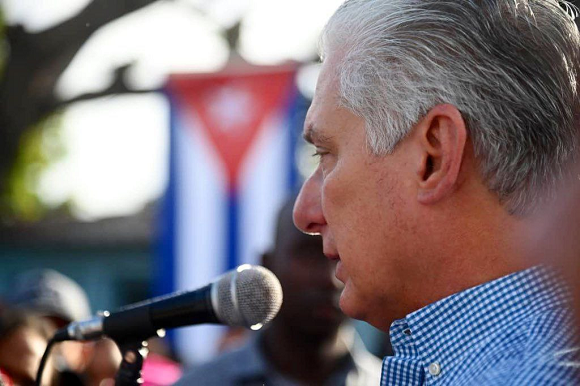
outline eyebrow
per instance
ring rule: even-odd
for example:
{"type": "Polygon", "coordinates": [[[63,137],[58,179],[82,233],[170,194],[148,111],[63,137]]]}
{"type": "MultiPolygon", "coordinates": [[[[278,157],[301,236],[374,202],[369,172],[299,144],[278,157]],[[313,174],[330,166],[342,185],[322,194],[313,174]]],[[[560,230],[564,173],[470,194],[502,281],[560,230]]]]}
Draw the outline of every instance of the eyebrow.
{"type": "Polygon", "coordinates": [[[329,141],[330,137],[322,135],[317,127],[312,123],[309,123],[303,135],[303,137],[305,141],[311,144],[316,144],[325,143],[329,141]]]}

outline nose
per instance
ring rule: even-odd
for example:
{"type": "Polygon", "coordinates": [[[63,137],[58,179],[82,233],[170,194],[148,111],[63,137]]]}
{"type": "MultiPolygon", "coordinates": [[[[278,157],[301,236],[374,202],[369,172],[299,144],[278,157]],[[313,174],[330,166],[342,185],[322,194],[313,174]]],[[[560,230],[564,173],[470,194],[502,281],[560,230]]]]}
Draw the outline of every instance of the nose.
{"type": "Polygon", "coordinates": [[[320,234],[326,223],[322,210],[321,198],[322,173],[319,167],[305,182],[301,189],[294,206],[293,216],[296,227],[305,233],[312,234],[320,234]]]}

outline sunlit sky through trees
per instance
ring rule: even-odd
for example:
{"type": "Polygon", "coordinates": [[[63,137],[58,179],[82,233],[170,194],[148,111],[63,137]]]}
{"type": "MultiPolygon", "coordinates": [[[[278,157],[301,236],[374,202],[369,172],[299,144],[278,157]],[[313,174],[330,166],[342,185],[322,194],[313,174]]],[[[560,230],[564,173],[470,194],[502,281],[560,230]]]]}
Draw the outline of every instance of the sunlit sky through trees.
{"type": "MultiPolygon", "coordinates": [[[[163,0],[112,22],[96,32],[83,47],[58,82],[56,93],[66,99],[105,88],[113,78],[112,71],[123,64],[134,63],[128,75],[130,85],[137,89],[154,89],[162,86],[168,74],[178,72],[209,72],[219,70],[227,61],[229,53],[222,31],[242,18],[239,47],[241,56],[249,62],[260,64],[277,64],[288,60],[307,61],[316,56],[319,33],[326,21],[342,0],[163,0]]],[[[106,98],[73,104],[64,113],[62,132],[66,153],[65,159],[51,166],[42,177],[38,188],[42,198],[50,206],[70,200],[75,215],[87,220],[135,213],[162,193],[167,179],[168,139],[168,105],[162,96],[154,94],[133,94],[106,98]]],[[[90,0],[2,0],[4,15],[9,24],[21,23],[29,31],[40,31],[66,20],[88,4],[90,0]]],[[[301,87],[312,90],[317,72],[309,69],[299,76],[301,87]]]]}

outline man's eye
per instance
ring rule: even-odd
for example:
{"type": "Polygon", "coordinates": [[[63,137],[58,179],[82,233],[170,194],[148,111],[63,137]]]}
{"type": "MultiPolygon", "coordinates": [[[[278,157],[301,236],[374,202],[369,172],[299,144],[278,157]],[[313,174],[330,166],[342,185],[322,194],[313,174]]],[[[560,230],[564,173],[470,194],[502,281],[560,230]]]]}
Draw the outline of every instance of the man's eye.
{"type": "Polygon", "coordinates": [[[326,154],[327,154],[327,152],[322,150],[316,149],[314,153],[313,152],[312,157],[317,157],[319,158],[326,154]]]}

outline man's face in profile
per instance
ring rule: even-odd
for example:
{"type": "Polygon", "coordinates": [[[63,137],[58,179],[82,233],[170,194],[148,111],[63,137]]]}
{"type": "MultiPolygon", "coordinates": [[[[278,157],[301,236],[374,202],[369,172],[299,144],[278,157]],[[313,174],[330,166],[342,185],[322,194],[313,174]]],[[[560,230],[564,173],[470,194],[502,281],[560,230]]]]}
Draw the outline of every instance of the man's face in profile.
{"type": "Polygon", "coordinates": [[[408,307],[408,284],[420,279],[427,266],[420,261],[421,256],[416,253],[418,241],[411,238],[413,225],[413,208],[409,204],[413,199],[412,186],[406,181],[403,172],[409,156],[405,141],[401,142],[393,154],[379,157],[371,154],[367,147],[364,121],[345,108],[339,106],[338,83],[333,71],[334,63],[328,59],[323,66],[312,105],[308,113],[304,130],[304,137],[315,146],[319,162],[317,170],[305,183],[295,206],[294,218],[297,226],[304,232],[321,234],[323,238],[324,252],[328,258],[337,261],[336,277],[345,284],[340,303],[342,310],[351,317],[363,319],[380,328],[387,329],[393,316],[402,316],[397,308],[400,304],[408,307]]]}

